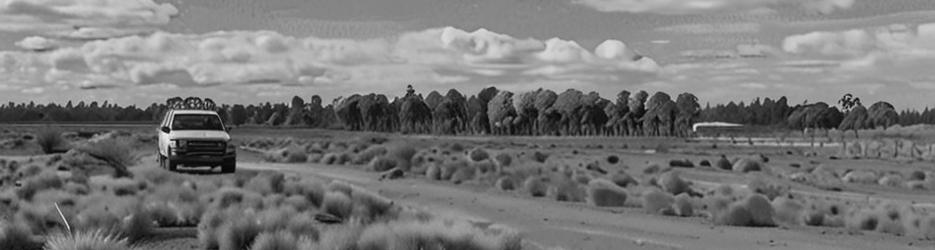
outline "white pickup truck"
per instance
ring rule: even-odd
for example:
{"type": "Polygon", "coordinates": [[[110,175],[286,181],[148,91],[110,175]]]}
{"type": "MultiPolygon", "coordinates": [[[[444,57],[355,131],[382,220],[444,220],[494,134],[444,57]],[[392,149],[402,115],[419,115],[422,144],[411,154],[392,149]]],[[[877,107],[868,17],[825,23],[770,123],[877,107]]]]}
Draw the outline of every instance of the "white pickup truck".
{"type": "Polygon", "coordinates": [[[207,110],[181,109],[179,110],[169,110],[164,117],[158,129],[158,160],[161,167],[170,171],[176,171],[178,166],[192,167],[207,166],[212,168],[221,167],[221,173],[234,173],[236,166],[236,148],[230,142],[229,128],[225,127],[217,112],[207,110]]]}

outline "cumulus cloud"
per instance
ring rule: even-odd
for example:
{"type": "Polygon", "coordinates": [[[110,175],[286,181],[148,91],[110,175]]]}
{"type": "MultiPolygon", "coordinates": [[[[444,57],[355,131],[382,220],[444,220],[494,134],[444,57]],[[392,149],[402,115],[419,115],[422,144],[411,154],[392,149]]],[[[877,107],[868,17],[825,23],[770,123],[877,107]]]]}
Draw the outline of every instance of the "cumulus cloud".
{"type": "Polygon", "coordinates": [[[31,36],[25,38],[22,40],[15,43],[15,45],[21,48],[28,50],[38,51],[42,51],[54,49],[58,47],[57,43],[55,41],[39,36],[31,36]]]}
{"type": "Polygon", "coordinates": [[[169,3],[157,3],[152,0],[135,0],[131,1],[123,0],[0,0],[0,31],[38,32],[42,34],[82,39],[103,38],[133,34],[150,31],[155,27],[167,24],[173,16],[178,15],[178,9],[169,3]]]}
{"type": "Polygon", "coordinates": [[[745,11],[761,11],[765,8],[780,5],[798,5],[808,10],[823,13],[829,13],[839,9],[848,9],[854,5],[855,0],[576,0],[575,3],[581,4],[605,12],[657,13],[664,14],[692,14],[734,10],[745,11]]]}
{"type": "Polygon", "coordinates": [[[880,61],[887,61],[894,62],[924,59],[935,59],[935,23],[930,24],[923,24],[913,29],[905,25],[892,25],[884,27],[865,29],[856,29],[840,31],[825,31],[789,36],[783,42],[782,47],[784,51],[795,54],[838,58],[847,61],[842,64],[850,67],[871,66],[880,61]]]}
{"type": "MultiPolygon", "coordinates": [[[[590,51],[573,41],[559,39],[539,40],[531,38],[521,39],[483,29],[471,32],[449,27],[410,32],[387,38],[360,40],[289,36],[270,31],[237,31],[200,34],[177,34],[161,32],[86,42],[75,47],[65,47],[49,52],[4,53],[0,61],[5,69],[1,75],[25,80],[21,84],[45,84],[78,88],[162,86],[196,87],[237,84],[271,84],[289,86],[314,86],[344,84],[364,86],[388,86],[409,83],[443,84],[475,81],[531,81],[551,79],[614,80],[630,75],[651,76],[660,68],[653,59],[638,54],[621,41],[607,40],[590,51]]],[[[358,91],[373,91],[362,86],[358,91]]]]}

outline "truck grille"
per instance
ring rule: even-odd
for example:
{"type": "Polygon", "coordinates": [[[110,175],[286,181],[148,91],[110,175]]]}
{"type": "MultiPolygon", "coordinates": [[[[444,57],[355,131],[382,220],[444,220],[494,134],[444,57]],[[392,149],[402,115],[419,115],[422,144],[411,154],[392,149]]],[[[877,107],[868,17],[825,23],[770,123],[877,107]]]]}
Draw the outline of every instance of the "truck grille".
{"type": "Polygon", "coordinates": [[[185,155],[224,155],[226,148],[226,143],[221,141],[188,141],[185,150],[185,155]]]}

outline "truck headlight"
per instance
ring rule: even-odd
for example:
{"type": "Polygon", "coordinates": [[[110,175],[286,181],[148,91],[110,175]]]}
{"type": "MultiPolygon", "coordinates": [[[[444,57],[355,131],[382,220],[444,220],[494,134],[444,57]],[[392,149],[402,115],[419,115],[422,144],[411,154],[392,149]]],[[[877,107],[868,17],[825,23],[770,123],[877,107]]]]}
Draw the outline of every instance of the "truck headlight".
{"type": "Polygon", "coordinates": [[[183,148],[187,146],[187,141],[185,140],[172,140],[171,143],[172,141],[171,145],[172,145],[176,148],[183,148]]]}

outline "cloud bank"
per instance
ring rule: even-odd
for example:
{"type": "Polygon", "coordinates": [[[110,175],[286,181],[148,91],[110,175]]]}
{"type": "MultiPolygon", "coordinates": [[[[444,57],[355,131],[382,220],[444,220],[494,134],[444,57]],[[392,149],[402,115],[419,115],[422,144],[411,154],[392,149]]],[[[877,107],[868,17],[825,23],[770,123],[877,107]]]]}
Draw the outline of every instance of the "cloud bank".
{"type": "Polygon", "coordinates": [[[647,13],[670,14],[695,14],[716,12],[723,11],[737,11],[760,10],[771,7],[781,5],[798,5],[808,10],[823,13],[830,13],[837,10],[851,8],[854,4],[854,0],[576,0],[575,3],[590,7],[600,11],[611,12],[647,13]]]}
{"type": "MultiPolygon", "coordinates": [[[[520,39],[482,29],[473,32],[447,27],[404,33],[397,36],[377,39],[361,40],[287,36],[273,31],[237,31],[200,34],[176,34],[162,32],[87,42],[75,47],[63,47],[47,52],[0,52],[0,77],[11,79],[10,83],[22,90],[40,88],[85,89],[157,86],[197,87],[222,85],[343,86],[360,86],[356,91],[371,91],[387,86],[403,86],[408,83],[422,83],[438,85],[476,81],[480,84],[495,82],[527,82],[560,80],[619,81],[623,79],[654,75],[660,67],[650,58],[639,55],[621,41],[607,40],[592,50],[585,49],[576,42],[554,38],[546,40],[520,39]]],[[[21,47],[48,48],[42,40],[30,38],[21,42],[21,47]]]]}
{"type": "Polygon", "coordinates": [[[40,33],[44,35],[77,39],[96,39],[135,34],[152,31],[157,27],[167,24],[171,18],[179,13],[176,7],[167,3],[157,3],[152,0],[0,0],[0,31],[25,32],[40,33]]]}

